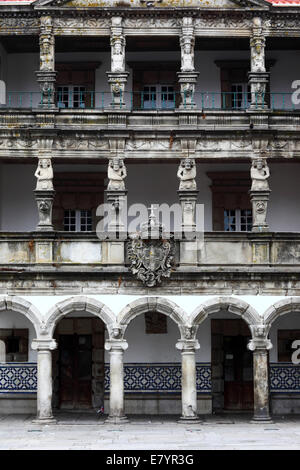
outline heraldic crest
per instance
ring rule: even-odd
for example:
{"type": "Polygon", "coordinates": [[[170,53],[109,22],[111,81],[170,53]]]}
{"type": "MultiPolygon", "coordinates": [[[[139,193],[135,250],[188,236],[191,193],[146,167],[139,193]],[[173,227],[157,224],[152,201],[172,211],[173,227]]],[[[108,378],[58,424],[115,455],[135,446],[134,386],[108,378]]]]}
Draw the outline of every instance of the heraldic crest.
{"type": "Polygon", "coordinates": [[[170,277],[171,273],[175,268],[173,263],[175,254],[175,248],[174,239],[163,239],[163,229],[162,225],[158,223],[154,211],[153,206],[151,206],[150,213],[148,221],[141,226],[141,232],[132,236],[128,248],[128,256],[131,263],[130,268],[131,272],[148,287],[153,287],[160,283],[162,277],[170,277]]]}

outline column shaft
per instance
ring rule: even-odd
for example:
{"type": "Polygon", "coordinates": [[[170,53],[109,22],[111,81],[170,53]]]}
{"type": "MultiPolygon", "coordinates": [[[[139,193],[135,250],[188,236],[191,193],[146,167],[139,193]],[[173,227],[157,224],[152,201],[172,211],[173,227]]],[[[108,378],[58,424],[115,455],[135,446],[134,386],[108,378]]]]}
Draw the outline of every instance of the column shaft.
{"type": "Polygon", "coordinates": [[[181,423],[188,422],[198,423],[200,422],[197,415],[197,399],[196,376],[196,367],[195,350],[199,348],[199,344],[198,341],[192,340],[187,340],[185,341],[181,340],[176,345],[177,349],[181,350],[182,375],[181,382],[182,415],[180,419],[181,423]]]}
{"type": "Polygon", "coordinates": [[[269,391],[268,368],[268,354],[266,350],[256,349],[258,350],[253,351],[253,366],[254,388],[254,411],[253,422],[267,422],[271,421],[270,415],[269,404],[269,391]]]}
{"type": "Polygon", "coordinates": [[[108,341],[105,345],[105,349],[110,352],[110,400],[109,404],[110,408],[109,415],[107,421],[111,423],[118,424],[128,421],[124,413],[124,381],[123,358],[124,351],[128,346],[126,342],[117,340],[116,342],[110,342],[108,341]]]}

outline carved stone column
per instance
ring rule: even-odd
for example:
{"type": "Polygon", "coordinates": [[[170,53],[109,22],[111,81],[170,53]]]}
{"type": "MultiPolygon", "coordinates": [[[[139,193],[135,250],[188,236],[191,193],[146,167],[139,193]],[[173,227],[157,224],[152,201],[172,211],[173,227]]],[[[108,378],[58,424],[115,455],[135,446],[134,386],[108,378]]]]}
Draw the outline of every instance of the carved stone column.
{"type": "Polygon", "coordinates": [[[183,158],[178,169],[177,176],[180,180],[178,194],[180,202],[182,218],[181,227],[182,240],[180,242],[180,265],[198,266],[198,242],[196,230],[196,208],[198,192],[196,182],[196,166],[195,159],[183,158]]]}
{"type": "Polygon", "coordinates": [[[55,84],[57,72],[55,70],[55,38],[53,32],[52,16],[42,16],[40,19],[40,35],[39,39],[40,49],[40,69],[36,73],[38,83],[39,81],[41,92],[41,100],[40,107],[50,109],[55,107],[55,84]]]}
{"type": "Polygon", "coordinates": [[[32,343],[32,349],[37,350],[38,354],[37,371],[37,418],[33,421],[40,424],[55,424],[56,420],[53,418],[52,409],[52,350],[56,349],[57,345],[55,340],[51,339],[42,340],[34,339],[32,343]]]}
{"type": "Polygon", "coordinates": [[[124,413],[124,382],[123,359],[124,351],[129,347],[125,340],[117,340],[106,341],[105,348],[110,354],[110,412],[107,421],[114,424],[119,424],[128,422],[128,420],[124,413]]]}
{"type": "Polygon", "coordinates": [[[52,222],[52,212],[53,204],[55,193],[53,186],[53,172],[51,160],[51,157],[47,156],[47,154],[41,152],[38,159],[38,166],[35,175],[37,179],[37,185],[34,191],[35,196],[37,204],[39,217],[39,221],[36,230],[39,231],[52,231],[54,230],[52,222]]]}
{"type": "Polygon", "coordinates": [[[111,70],[107,72],[108,78],[108,82],[110,83],[112,99],[111,107],[118,109],[123,109],[126,107],[125,100],[125,87],[129,73],[125,69],[125,50],[126,40],[123,32],[122,21],[122,17],[114,16],[111,21],[111,36],[110,40],[111,48],[111,70]]]}
{"type": "Polygon", "coordinates": [[[248,74],[249,82],[251,89],[251,104],[250,109],[267,109],[266,100],[266,89],[269,79],[269,74],[266,70],[265,61],[265,36],[263,30],[262,22],[261,18],[255,17],[253,20],[252,35],[250,40],[251,54],[251,70],[248,74]]]}
{"type": "Polygon", "coordinates": [[[179,341],[175,347],[181,351],[182,371],[182,377],[181,381],[182,387],[182,415],[179,422],[186,423],[199,423],[200,421],[197,415],[197,399],[196,376],[196,370],[195,351],[200,348],[200,346],[197,340],[189,339],[179,341]]]}
{"type": "Polygon", "coordinates": [[[252,206],[252,218],[253,216],[252,231],[255,232],[264,232],[270,230],[267,221],[267,212],[269,197],[271,192],[269,188],[268,179],[270,175],[269,169],[265,158],[258,157],[252,160],[251,174],[252,184],[251,189],[249,192],[251,200],[252,206]]]}
{"type": "Polygon", "coordinates": [[[179,198],[182,210],[182,230],[186,233],[191,232],[195,232],[196,228],[196,222],[195,218],[196,210],[196,204],[198,192],[197,188],[196,179],[196,164],[194,159],[185,158],[181,160],[180,165],[178,169],[177,176],[179,178],[180,182],[178,193],[179,198]]]}
{"type": "Polygon", "coordinates": [[[195,87],[199,73],[195,72],[194,63],[194,50],[195,40],[194,33],[193,18],[188,17],[184,17],[182,21],[182,32],[180,40],[181,52],[181,71],[177,73],[180,85],[181,101],[180,108],[185,109],[191,109],[195,108],[195,87]]]}
{"type": "Polygon", "coordinates": [[[108,177],[109,183],[106,191],[107,200],[111,207],[110,218],[108,225],[108,232],[111,238],[118,236],[120,238],[126,234],[127,236],[127,192],[124,181],[127,175],[127,171],[123,159],[116,157],[110,159],[108,165],[108,177]]]}
{"type": "Polygon", "coordinates": [[[253,352],[253,368],[254,390],[254,415],[252,421],[254,423],[271,423],[269,400],[269,384],[268,361],[268,351],[273,347],[267,336],[268,331],[264,325],[258,325],[251,327],[253,338],[248,345],[248,349],[253,352]]]}

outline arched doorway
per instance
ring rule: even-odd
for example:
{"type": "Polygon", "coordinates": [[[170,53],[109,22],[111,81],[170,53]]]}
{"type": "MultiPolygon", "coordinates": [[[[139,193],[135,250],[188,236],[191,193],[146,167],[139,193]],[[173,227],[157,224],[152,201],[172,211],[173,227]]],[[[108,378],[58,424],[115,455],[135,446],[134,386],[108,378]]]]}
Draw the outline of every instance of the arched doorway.
{"type": "Polygon", "coordinates": [[[180,335],[180,328],[184,320],[184,315],[178,306],[164,298],[149,297],[137,300],[126,306],[118,317],[119,324],[126,329],[124,336],[129,345],[124,354],[124,382],[125,414],[134,415],[180,415],[182,410],[181,397],[181,354],[175,347],[180,335]]]}
{"type": "Polygon", "coordinates": [[[58,347],[53,353],[53,381],[54,385],[53,394],[53,407],[63,410],[84,410],[99,409],[104,406],[104,382],[105,378],[104,361],[104,347],[105,325],[101,319],[87,313],[72,312],[58,322],[53,338],[57,341],[58,347]]]}
{"type": "Polygon", "coordinates": [[[114,314],[101,302],[93,298],[80,296],[70,298],[56,304],[50,311],[46,322],[45,329],[57,342],[57,348],[52,353],[53,399],[53,407],[62,410],[98,410],[104,408],[104,389],[105,379],[104,346],[106,329],[111,327],[115,319],[114,314]]]}
{"type": "MultiPolygon", "coordinates": [[[[234,298],[214,298],[199,306],[192,315],[194,325],[199,325],[197,338],[201,346],[200,354],[202,362],[210,362],[211,372],[211,413],[236,412],[252,412],[254,407],[253,360],[253,353],[246,348],[252,336],[249,326],[257,324],[259,319],[257,315],[246,303],[234,298]]],[[[203,402],[201,405],[204,409],[208,409],[207,403],[203,402]]]]}

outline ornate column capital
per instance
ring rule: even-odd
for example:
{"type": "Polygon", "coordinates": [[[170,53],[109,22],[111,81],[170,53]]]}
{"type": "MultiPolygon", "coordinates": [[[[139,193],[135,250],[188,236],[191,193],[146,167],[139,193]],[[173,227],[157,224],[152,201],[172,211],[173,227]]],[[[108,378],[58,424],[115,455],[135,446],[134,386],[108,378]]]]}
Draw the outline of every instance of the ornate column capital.
{"type": "Polygon", "coordinates": [[[199,349],[200,349],[200,345],[198,340],[196,339],[181,339],[183,340],[179,340],[176,344],[176,348],[182,352],[194,352],[199,349]]]}
{"type": "Polygon", "coordinates": [[[109,351],[110,352],[123,352],[128,349],[128,344],[126,340],[122,339],[110,339],[105,342],[105,350],[109,351]]]}
{"type": "Polygon", "coordinates": [[[33,350],[40,351],[51,351],[56,349],[57,348],[57,344],[56,340],[52,339],[43,339],[37,338],[39,339],[33,339],[32,342],[31,347],[33,350]]]}
{"type": "Polygon", "coordinates": [[[257,351],[265,352],[271,349],[272,349],[273,346],[270,340],[269,338],[268,340],[268,335],[270,327],[266,325],[262,324],[258,324],[260,325],[250,325],[250,329],[252,333],[252,338],[249,342],[247,346],[247,348],[251,351],[257,351]]]}

